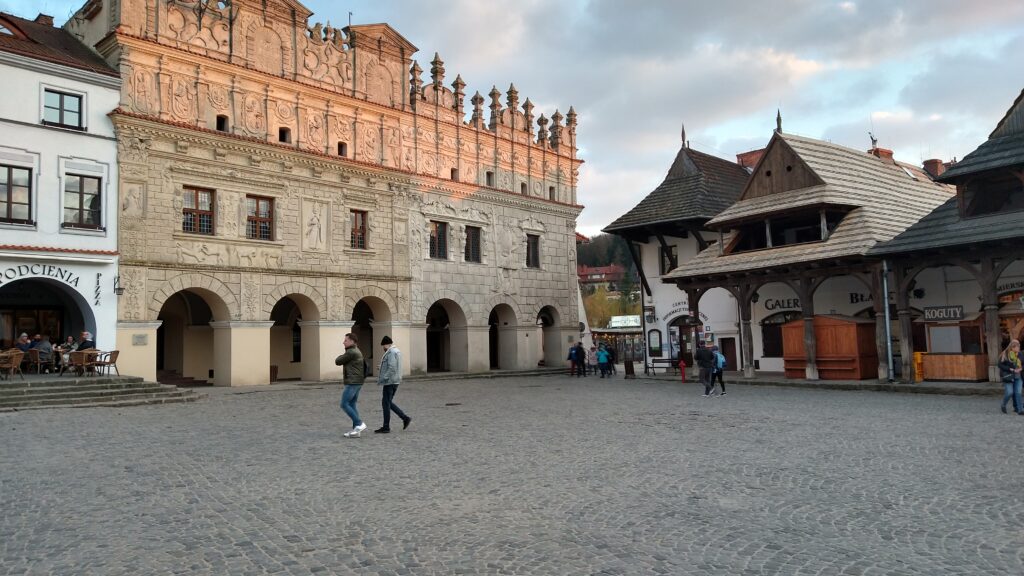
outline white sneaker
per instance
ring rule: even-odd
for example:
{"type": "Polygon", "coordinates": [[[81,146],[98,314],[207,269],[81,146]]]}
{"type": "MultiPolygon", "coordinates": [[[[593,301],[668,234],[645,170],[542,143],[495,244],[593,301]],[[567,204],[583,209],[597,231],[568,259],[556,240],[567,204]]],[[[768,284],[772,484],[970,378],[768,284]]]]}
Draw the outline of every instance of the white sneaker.
{"type": "Polygon", "coordinates": [[[353,429],[353,431],[357,433],[357,434],[360,433],[367,428],[367,424],[363,423],[353,429]]]}
{"type": "Polygon", "coordinates": [[[349,438],[359,438],[361,435],[359,431],[355,429],[351,430],[351,431],[344,433],[344,437],[349,438]]]}

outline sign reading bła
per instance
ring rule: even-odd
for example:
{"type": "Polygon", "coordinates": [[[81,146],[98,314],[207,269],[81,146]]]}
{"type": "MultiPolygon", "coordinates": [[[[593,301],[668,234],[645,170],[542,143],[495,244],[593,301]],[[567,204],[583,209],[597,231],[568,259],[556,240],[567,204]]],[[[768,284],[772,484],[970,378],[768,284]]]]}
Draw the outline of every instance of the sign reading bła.
{"type": "Polygon", "coordinates": [[[57,279],[64,282],[69,285],[78,288],[79,276],[71,271],[59,266],[44,264],[26,264],[6,268],[0,275],[0,285],[6,282],[18,280],[28,277],[47,277],[57,279]]]}
{"type": "Polygon", "coordinates": [[[924,320],[937,322],[948,321],[959,321],[964,319],[963,305],[954,305],[950,306],[926,307],[923,309],[924,315],[924,320]]]}

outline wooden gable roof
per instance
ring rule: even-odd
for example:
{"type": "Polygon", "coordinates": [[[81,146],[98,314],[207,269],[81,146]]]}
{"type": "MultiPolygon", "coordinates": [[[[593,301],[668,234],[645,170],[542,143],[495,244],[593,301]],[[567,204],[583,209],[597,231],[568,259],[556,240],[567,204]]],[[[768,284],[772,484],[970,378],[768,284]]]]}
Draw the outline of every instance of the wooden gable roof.
{"type": "MultiPolygon", "coordinates": [[[[710,222],[707,226],[727,229],[731,223],[755,219],[814,206],[846,206],[850,211],[827,240],[721,255],[717,245],[711,246],[666,276],[671,280],[703,275],[754,270],[801,263],[863,257],[877,244],[891,239],[953,196],[955,190],[951,187],[935,183],[919,168],[879,158],[871,154],[822,141],[778,132],[771,142],[784,141],[823,183],[739,201],[710,222]]],[[[725,245],[729,245],[736,233],[731,232],[725,236],[725,245]]]]}
{"type": "Polygon", "coordinates": [[[733,162],[689,148],[684,144],[679,151],[663,182],[632,209],[604,228],[603,232],[614,233],[640,229],[658,225],[694,221],[700,226],[734,202],[739,196],[749,176],[746,169],[733,162]]]}
{"type": "Polygon", "coordinates": [[[821,178],[793,149],[783,138],[773,137],[754,169],[739,200],[746,200],[824,184],[821,178]]]}

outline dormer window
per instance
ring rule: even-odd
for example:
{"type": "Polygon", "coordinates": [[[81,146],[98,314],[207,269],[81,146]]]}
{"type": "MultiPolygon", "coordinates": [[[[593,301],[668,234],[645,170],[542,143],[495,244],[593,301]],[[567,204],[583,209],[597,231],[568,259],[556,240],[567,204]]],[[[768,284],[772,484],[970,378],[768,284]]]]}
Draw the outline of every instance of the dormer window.
{"type": "Polygon", "coordinates": [[[12,36],[14,35],[12,31],[4,25],[5,24],[0,23],[0,35],[7,35],[12,36]]]}
{"type": "Polygon", "coordinates": [[[958,185],[958,195],[960,199],[961,211],[964,217],[981,216],[991,214],[1024,210],[1024,181],[1012,173],[1006,172],[983,175],[971,180],[966,184],[958,185]]]}
{"type": "Polygon", "coordinates": [[[740,225],[736,229],[736,234],[731,246],[725,251],[735,253],[800,244],[824,241],[829,238],[848,211],[846,209],[834,209],[807,211],[740,225]]]}

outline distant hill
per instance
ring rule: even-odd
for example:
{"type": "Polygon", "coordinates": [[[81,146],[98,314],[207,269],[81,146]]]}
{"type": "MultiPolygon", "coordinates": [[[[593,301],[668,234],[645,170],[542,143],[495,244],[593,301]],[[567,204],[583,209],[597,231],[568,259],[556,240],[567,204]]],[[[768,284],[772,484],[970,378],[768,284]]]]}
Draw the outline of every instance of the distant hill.
{"type": "Polygon", "coordinates": [[[619,264],[628,270],[630,274],[635,274],[632,257],[630,257],[626,241],[619,236],[607,234],[600,234],[591,238],[589,243],[579,245],[577,255],[577,261],[579,265],[594,266],[607,266],[613,264],[619,264]]]}

